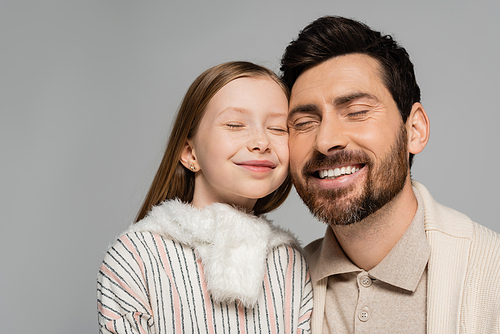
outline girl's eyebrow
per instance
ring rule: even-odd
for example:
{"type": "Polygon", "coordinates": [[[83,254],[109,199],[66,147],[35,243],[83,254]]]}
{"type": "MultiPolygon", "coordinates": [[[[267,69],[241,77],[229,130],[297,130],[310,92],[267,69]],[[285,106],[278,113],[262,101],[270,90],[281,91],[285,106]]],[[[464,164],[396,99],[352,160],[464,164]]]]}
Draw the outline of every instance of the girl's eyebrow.
{"type": "Polygon", "coordinates": [[[230,106],[225,108],[220,112],[219,112],[218,116],[220,116],[224,114],[224,113],[231,112],[235,112],[244,114],[249,112],[246,108],[236,107],[230,106]]]}
{"type": "MultiPolygon", "coordinates": [[[[235,112],[243,114],[249,114],[253,113],[249,110],[244,108],[238,107],[227,107],[221,111],[218,115],[217,117],[219,117],[225,113],[231,112],[235,112]]],[[[286,113],[283,113],[275,111],[272,111],[268,113],[268,117],[275,118],[285,118],[287,117],[286,113]]]]}
{"type": "Polygon", "coordinates": [[[286,120],[287,116],[287,113],[275,112],[269,112],[268,117],[273,118],[285,118],[286,120]]]}

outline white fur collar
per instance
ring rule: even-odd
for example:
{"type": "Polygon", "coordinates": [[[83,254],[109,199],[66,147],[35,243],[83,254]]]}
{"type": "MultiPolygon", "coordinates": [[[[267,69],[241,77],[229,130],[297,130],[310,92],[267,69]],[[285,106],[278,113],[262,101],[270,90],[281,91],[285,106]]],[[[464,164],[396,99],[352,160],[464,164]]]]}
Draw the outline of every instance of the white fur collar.
{"type": "Polygon", "coordinates": [[[262,282],[265,274],[266,258],[272,248],[285,244],[299,248],[298,242],[289,232],[275,226],[264,217],[259,217],[243,212],[232,206],[226,204],[216,203],[208,206],[200,210],[189,205],[176,200],[164,202],[153,208],[144,219],[130,227],[126,232],[141,232],[148,231],[180,242],[194,248],[203,265],[208,289],[216,301],[232,302],[238,299],[246,308],[254,305],[258,299],[262,289],[262,282]]]}

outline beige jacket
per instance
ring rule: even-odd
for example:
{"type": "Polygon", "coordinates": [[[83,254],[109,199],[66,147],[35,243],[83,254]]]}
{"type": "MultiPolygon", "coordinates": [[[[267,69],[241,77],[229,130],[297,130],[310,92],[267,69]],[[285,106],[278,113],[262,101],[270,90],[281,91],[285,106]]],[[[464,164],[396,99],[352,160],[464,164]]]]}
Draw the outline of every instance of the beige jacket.
{"type": "MultiPolygon", "coordinates": [[[[427,314],[427,332],[443,334],[448,333],[500,333],[500,235],[474,222],[468,217],[461,213],[437,203],[432,197],[427,189],[420,183],[413,181],[413,185],[421,195],[424,206],[424,217],[426,234],[431,247],[431,254],[428,265],[427,314]]],[[[313,282],[314,300],[313,312],[311,320],[311,328],[313,334],[322,332],[327,278],[313,282]]],[[[322,243],[315,242],[315,247],[306,247],[307,256],[310,268],[314,267],[322,243]]]]}

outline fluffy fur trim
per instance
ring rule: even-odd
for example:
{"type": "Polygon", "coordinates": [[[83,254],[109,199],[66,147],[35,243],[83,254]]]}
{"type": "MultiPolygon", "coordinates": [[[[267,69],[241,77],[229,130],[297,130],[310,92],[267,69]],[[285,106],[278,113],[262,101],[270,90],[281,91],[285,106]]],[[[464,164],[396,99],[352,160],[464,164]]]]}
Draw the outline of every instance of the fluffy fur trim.
{"type": "Polygon", "coordinates": [[[219,203],[212,204],[202,209],[198,209],[176,200],[171,200],[163,203],[153,208],[143,220],[131,226],[127,232],[151,232],[177,241],[194,248],[203,265],[208,290],[216,301],[225,302],[233,302],[237,300],[247,307],[252,307],[257,301],[261,293],[263,280],[265,273],[267,254],[275,247],[282,245],[290,245],[300,249],[297,241],[290,232],[274,226],[264,217],[258,217],[244,212],[230,205],[219,203]]]}

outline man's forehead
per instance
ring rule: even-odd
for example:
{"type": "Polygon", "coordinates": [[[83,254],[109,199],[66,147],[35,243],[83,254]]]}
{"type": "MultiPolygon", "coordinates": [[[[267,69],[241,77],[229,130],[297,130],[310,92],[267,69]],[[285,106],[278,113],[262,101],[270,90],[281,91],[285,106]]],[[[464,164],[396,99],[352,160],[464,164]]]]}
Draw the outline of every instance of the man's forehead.
{"type": "Polygon", "coordinates": [[[347,96],[361,92],[361,93],[373,96],[389,93],[382,80],[379,62],[375,59],[369,56],[361,54],[351,54],[333,58],[306,70],[298,77],[291,90],[290,105],[291,109],[297,104],[310,103],[311,99],[321,99],[332,102],[336,98],[340,96],[347,96]]]}

